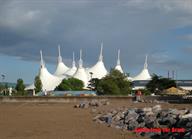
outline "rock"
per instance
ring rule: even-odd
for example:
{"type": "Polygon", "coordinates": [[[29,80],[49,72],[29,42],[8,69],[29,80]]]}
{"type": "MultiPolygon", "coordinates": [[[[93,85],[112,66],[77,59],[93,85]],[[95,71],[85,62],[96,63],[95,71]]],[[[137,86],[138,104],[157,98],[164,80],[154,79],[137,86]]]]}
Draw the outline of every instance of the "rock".
{"type": "Polygon", "coordinates": [[[182,114],[181,118],[186,118],[184,119],[188,118],[192,118],[192,113],[187,114],[183,115],[182,114]]]}
{"type": "Polygon", "coordinates": [[[74,108],[79,108],[79,105],[77,104],[78,105],[74,105],[74,108]]]}
{"type": "Polygon", "coordinates": [[[134,130],[135,128],[139,126],[138,122],[134,120],[130,120],[127,125],[127,129],[130,130],[134,130]]]}
{"type": "Polygon", "coordinates": [[[142,109],[136,109],[135,112],[139,114],[142,113],[144,113],[144,110],[142,109]]]}
{"type": "Polygon", "coordinates": [[[155,122],[156,117],[152,116],[145,116],[144,122],[146,127],[148,128],[152,128],[155,127],[154,124],[154,120],[155,122]]]}
{"type": "Polygon", "coordinates": [[[188,122],[186,125],[187,128],[192,128],[192,122],[188,122]]]}
{"type": "Polygon", "coordinates": [[[117,114],[113,115],[113,120],[118,121],[122,119],[123,119],[124,115],[123,113],[119,112],[120,113],[115,113],[117,114]]]}
{"type": "Polygon", "coordinates": [[[85,106],[84,102],[83,104],[82,102],[79,106],[79,108],[84,108],[85,106]]]}
{"type": "Polygon", "coordinates": [[[127,123],[131,120],[135,120],[136,121],[139,115],[133,110],[131,109],[126,112],[128,113],[125,113],[124,118],[124,123],[127,123]]]}
{"type": "Polygon", "coordinates": [[[140,122],[142,123],[139,123],[138,127],[145,127],[145,123],[144,122],[140,122]]]}
{"type": "MultiPolygon", "coordinates": [[[[94,117],[93,120],[94,121],[98,121],[96,120],[100,119],[101,115],[98,115],[94,117]]],[[[101,121],[103,121],[102,119],[101,121]]]]}
{"type": "Polygon", "coordinates": [[[159,121],[160,126],[161,125],[167,125],[168,127],[172,127],[177,121],[177,120],[170,116],[163,118],[159,121]]]}
{"type": "Polygon", "coordinates": [[[167,116],[168,114],[168,110],[161,110],[157,115],[157,117],[162,118],[167,116]]]}
{"type": "Polygon", "coordinates": [[[145,119],[144,116],[139,115],[138,119],[137,117],[137,122],[139,123],[143,123],[145,119]]]}
{"type": "Polygon", "coordinates": [[[116,114],[119,113],[115,110],[112,110],[111,112],[112,114],[116,114]]]}
{"type": "Polygon", "coordinates": [[[185,127],[189,121],[187,118],[183,118],[185,119],[180,119],[177,124],[178,127],[185,127]]]}
{"type": "Polygon", "coordinates": [[[108,114],[109,115],[105,115],[101,117],[99,117],[100,120],[106,122],[104,123],[111,124],[112,122],[112,116],[108,114]]]}
{"type": "Polygon", "coordinates": [[[156,115],[151,111],[147,112],[144,114],[147,116],[156,115]]]}
{"type": "MultiPolygon", "coordinates": [[[[103,115],[103,114],[97,116],[92,119],[95,121],[101,123],[106,123],[108,126],[125,130],[133,130],[140,127],[143,128],[178,128],[183,127],[181,128],[187,129],[186,134],[187,132],[186,137],[192,137],[192,135],[187,134],[191,133],[192,125],[192,111],[187,109],[183,110],[171,109],[162,110],[160,105],[156,105],[153,107],[147,107],[142,109],[130,108],[132,109],[121,108],[114,110],[114,109],[107,113],[103,115]],[[187,130],[190,129],[190,132],[187,130]]],[[[173,132],[141,132],[140,135],[147,136],[151,138],[172,138],[170,139],[175,138],[175,139],[182,138],[185,133],[173,132]]]]}
{"type": "Polygon", "coordinates": [[[116,123],[115,125],[122,129],[127,127],[126,123],[125,125],[124,122],[121,120],[117,122],[116,123]]]}
{"type": "Polygon", "coordinates": [[[153,112],[156,113],[162,110],[161,107],[161,105],[155,105],[152,109],[153,112]]]}
{"type": "Polygon", "coordinates": [[[186,132],[183,138],[186,139],[192,139],[192,130],[191,132],[190,130],[186,132]]]}
{"type": "Polygon", "coordinates": [[[146,112],[151,112],[152,110],[152,108],[148,107],[143,108],[143,111],[146,112]]]}

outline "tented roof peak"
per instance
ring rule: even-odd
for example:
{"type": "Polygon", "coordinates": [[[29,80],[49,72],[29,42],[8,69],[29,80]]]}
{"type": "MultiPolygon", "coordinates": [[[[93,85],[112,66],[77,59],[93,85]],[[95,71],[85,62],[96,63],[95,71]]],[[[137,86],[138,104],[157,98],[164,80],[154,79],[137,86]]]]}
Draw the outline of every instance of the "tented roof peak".
{"type": "Polygon", "coordinates": [[[103,61],[103,42],[101,42],[101,46],[100,50],[99,61],[103,61]]]}
{"type": "Polygon", "coordinates": [[[148,55],[146,55],[145,58],[144,69],[147,69],[148,67],[148,55]]]}
{"type": "Polygon", "coordinates": [[[42,50],[40,50],[40,63],[42,69],[43,67],[44,69],[45,65],[43,58],[42,50]]]}
{"type": "Polygon", "coordinates": [[[73,51],[73,58],[72,63],[72,67],[76,67],[75,58],[75,53],[73,51]]]}
{"type": "Polygon", "coordinates": [[[60,49],[60,45],[58,45],[58,55],[59,53],[58,58],[58,63],[62,62],[62,59],[60,49]]]}
{"type": "Polygon", "coordinates": [[[79,64],[79,68],[82,68],[83,66],[82,53],[82,49],[80,49],[80,55],[79,64]]]}
{"type": "Polygon", "coordinates": [[[117,70],[121,72],[122,73],[123,73],[122,66],[121,68],[120,61],[120,48],[118,51],[117,62],[117,64],[115,68],[117,70]]]}
{"type": "Polygon", "coordinates": [[[63,63],[60,49],[60,45],[58,45],[58,61],[55,73],[54,74],[54,75],[59,76],[64,74],[69,68],[63,63]]]}
{"type": "Polygon", "coordinates": [[[118,52],[117,65],[120,65],[120,50],[119,48],[118,52]]]}

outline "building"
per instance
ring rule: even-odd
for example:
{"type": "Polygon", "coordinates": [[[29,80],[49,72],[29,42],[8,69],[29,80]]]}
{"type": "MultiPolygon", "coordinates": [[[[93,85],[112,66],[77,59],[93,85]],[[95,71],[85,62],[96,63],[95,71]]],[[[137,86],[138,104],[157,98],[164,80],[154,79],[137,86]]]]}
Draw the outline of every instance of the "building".
{"type": "MultiPolygon", "coordinates": [[[[55,89],[62,81],[64,79],[72,77],[76,78],[83,81],[84,83],[84,88],[86,89],[88,85],[90,79],[95,78],[101,79],[101,78],[105,77],[108,73],[108,72],[103,61],[103,43],[101,43],[101,47],[99,56],[98,60],[95,65],[94,65],[90,68],[86,68],[83,66],[82,51],[81,49],[80,52],[78,67],[76,67],[75,60],[75,55],[73,52],[73,57],[72,64],[71,68],[67,67],[64,63],[62,59],[60,50],[60,46],[58,46],[58,51],[59,55],[58,56],[58,60],[55,72],[54,74],[51,74],[47,69],[44,62],[43,57],[42,51],[40,51],[40,67],[38,75],[39,75],[43,86],[41,91],[51,91],[55,89]]],[[[151,80],[151,75],[149,74],[148,65],[148,57],[146,54],[146,56],[143,69],[141,71],[137,76],[133,77],[128,77],[128,80],[132,81],[133,85],[133,89],[138,90],[136,89],[141,89],[145,88],[146,84],[151,80]]],[[[177,80],[176,82],[178,87],[180,87],[187,90],[192,90],[192,80],[177,80]]],[[[121,73],[125,73],[124,72],[121,66],[120,59],[120,50],[118,50],[117,61],[117,65],[116,63],[115,69],[119,70],[121,73]]],[[[34,83],[26,87],[26,90],[30,90],[34,89],[34,83]]]]}

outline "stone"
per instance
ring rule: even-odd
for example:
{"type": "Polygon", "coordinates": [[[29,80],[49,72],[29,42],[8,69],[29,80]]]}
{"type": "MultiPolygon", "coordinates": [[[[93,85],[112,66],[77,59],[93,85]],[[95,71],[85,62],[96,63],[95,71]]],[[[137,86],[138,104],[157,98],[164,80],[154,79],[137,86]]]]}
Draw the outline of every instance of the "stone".
{"type": "Polygon", "coordinates": [[[182,115],[181,118],[192,118],[192,113],[190,113],[188,114],[182,115]]]}
{"type": "Polygon", "coordinates": [[[144,122],[140,122],[142,123],[139,123],[138,127],[145,127],[145,123],[144,122]]]}
{"type": "Polygon", "coordinates": [[[93,118],[93,120],[100,123],[104,123],[108,126],[124,130],[128,130],[132,131],[136,128],[166,128],[181,127],[187,130],[185,133],[173,132],[148,132],[142,133],[144,132],[138,133],[138,134],[152,138],[166,138],[170,139],[176,138],[174,139],[182,138],[187,132],[186,136],[192,139],[192,135],[191,131],[192,127],[192,111],[187,109],[181,110],[174,109],[170,109],[162,110],[160,105],[156,105],[153,107],[148,107],[141,109],[131,108],[122,108],[110,110],[109,112],[103,115],[104,114],[97,115],[97,116],[93,118]]]}
{"type": "Polygon", "coordinates": [[[162,118],[167,116],[168,114],[168,110],[164,110],[160,111],[157,115],[157,117],[158,117],[162,118]]]}
{"type": "Polygon", "coordinates": [[[144,113],[144,110],[142,109],[136,109],[135,112],[139,114],[144,113]]]}
{"type": "Polygon", "coordinates": [[[112,122],[112,116],[110,115],[105,115],[98,118],[101,119],[99,120],[106,122],[104,123],[111,124],[112,122]]]}
{"type": "Polygon", "coordinates": [[[145,112],[149,112],[152,111],[152,108],[148,107],[147,107],[143,108],[144,113],[145,112]]]}
{"type": "Polygon", "coordinates": [[[144,116],[139,115],[138,119],[137,117],[137,122],[139,123],[143,123],[145,119],[144,116]]]}
{"type": "Polygon", "coordinates": [[[152,109],[153,112],[156,113],[162,110],[161,107],[161,105],[155,105],[152,109]]]}
{"type": "Polygon", "coordinates": [[[78,105],[74,105],[74,108],[79,108],[79,105],[77,104],[78,105]]]}
{"type": "Polygon", "coordinates": [[[146,116],[144,120],[145,125],[147,128],[151,128],[155,127],[154,124],[155,118],[157,117],[151,116],[146,116]]]}
{"type": "Polygon", "coordinates": [[[187,128],[192,128],[192,122],[188,122],[186,125],[187,128]]]}
{"type": "Polygon", "coordinates": [[[139,125],[137,121],[133,120],[130,120],[127,125],[127,129],[130,130],[134,130],[137,126],[138,128],[138,124],[139,125]]]}
{"type": "Polygon", "coordinates": [[[135,120],[136,121],[139,115],[133,110],[128,110],[126,114],[125,112],[124,121],[124,123],[127,123],[131,120],[135,120]]]}
{"type": "Polygon", "coordinates": [[[187,131],[184,136],[183,138],[186,139],[192,139],[192,131],[187,131]]]}
{"type": "Polygon", "coordinates": [[[148,112],[147,111],[145,115],[147,116],[156,115],[151,111],[148,112]]]}
{"type": "Polygon", "coordinates": [[[177,124],[178,127],[185,127],[189,121],[187,118],[183,118],[185,119],[180,119],[177,124]]]}
{"type": "Polygon", "coordinates": [[[98,115],[94,117],[93,120],[94,121],[98,120],[101,116],[102,115],[98,115]]]}

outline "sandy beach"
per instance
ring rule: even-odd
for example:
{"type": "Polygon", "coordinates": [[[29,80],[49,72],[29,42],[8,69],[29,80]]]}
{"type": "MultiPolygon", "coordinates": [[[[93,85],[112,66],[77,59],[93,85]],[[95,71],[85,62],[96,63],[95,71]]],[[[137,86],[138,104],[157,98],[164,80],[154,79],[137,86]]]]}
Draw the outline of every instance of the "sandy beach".
{"type": "MultiPolygon", "coordinates": [[[[92,110],[92,108],[84,109],[76,109],[73,107],[76,103],[0,103],[0,138],[3,139],[141,139],[145,137],[139,137],[134,134],[129,132],[125,132],[118,129],[112,128],[102,124],[96,123],[92,120],[95,114],[92,110]]],[[[106,106],[102,106],[96,109],[97,112],[102,111],[106,111],[111,109],[115,109],[121,107],[133,107],[137,108],[142,107],[154,106],[156,104],[148,103],[136,103],[119,100],[113,100],[110,104],[106,106]]],[[[185,108],[192,108],[191,104],[169,104],[165,103],[160,105],[164,108],[176,108],[180,109],[185,108]]]]}

